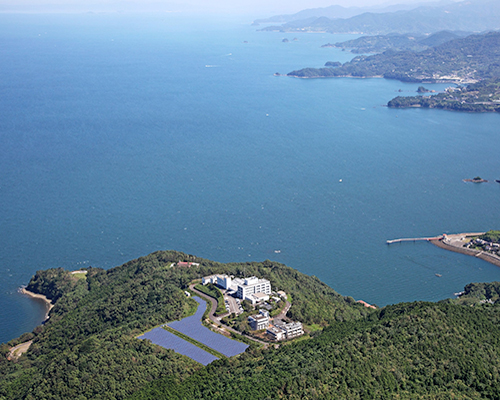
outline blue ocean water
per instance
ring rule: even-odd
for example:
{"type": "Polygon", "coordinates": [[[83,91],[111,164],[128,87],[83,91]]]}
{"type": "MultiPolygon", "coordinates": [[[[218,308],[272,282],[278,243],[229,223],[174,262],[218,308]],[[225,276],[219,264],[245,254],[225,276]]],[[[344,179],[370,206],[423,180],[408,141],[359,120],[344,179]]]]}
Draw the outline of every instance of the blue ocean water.
{"type": "MultiPolygon", "coordinates": [[[[304,80],[272,76],[307,66],[321,66],[327,61],[347,61],[354,55],[320,45],[349,38],[324,34],[259,33],[244,20],[193,18],[180,14],[142,15],[110,14],[76,15],[0,15],[0,273],[0,343],[11,339],[41,323],[45,307],[17,293],[18,286],[27,283],[36,270],[52,267],[75,269],[88,265],[109,268],[159,249],[174,249],[222,262],[273,259],[320,278],[339,292],[380,306],[403,301],[444,299],[470,282],[500,280],[500,269],[481,260],[445,251],[426,243],[386,246],[387,239],[495,229],[500,227],[499,207],[500,184],[466,184],[461,180],[479,175],[489,180],[500,179],[500,116],[427,110],[392,110],[383,106],[399,92],[414,94],[418,85],[380,79],[304,80]]],[[[447,85],[426,85],[439,90],[447,85]]]]}

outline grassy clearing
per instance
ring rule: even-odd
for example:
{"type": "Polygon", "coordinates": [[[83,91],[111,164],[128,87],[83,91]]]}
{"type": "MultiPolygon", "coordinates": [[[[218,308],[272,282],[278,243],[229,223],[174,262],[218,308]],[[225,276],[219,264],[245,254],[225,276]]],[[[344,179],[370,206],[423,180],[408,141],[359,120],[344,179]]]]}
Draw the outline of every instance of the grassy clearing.
{"type": "Polygon", "coordinates": [[[310,325],[304,325],[304,329],[305,327],[308,331],[313,332],[318,331],[323,329],[323,327],[321,325],[317,324],[312,324],[310,325]]]}
{"type": "Polygon", "coordinates": [[[220,359],[222,359],[227,358],[227,357],[213,349],[193,339],[192,338],[165,325],[165,326],[162,327],[169,332],[192,344],[209,353],[220,359]]]}
{"type": "Polygon", "coordinates": [[[86,280],[86,272],[75,272],[71,274],[73,275],[72,276],[77,279],[80,280],[86,280]]]}

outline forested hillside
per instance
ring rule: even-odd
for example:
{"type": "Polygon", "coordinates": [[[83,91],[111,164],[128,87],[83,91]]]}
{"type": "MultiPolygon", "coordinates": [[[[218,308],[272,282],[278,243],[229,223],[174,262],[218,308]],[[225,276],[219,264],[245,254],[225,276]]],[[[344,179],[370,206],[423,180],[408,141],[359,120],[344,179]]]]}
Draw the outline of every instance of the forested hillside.
{"type": "MultiPolygon", "coordinates": [[[[307,324],[327,325],[337,321],[356,319],[368,314],[368,310],[350,298],[342,296],[314,277],[309,277],[281,264],[271,262],[223,264],[172,251],[154,253],[109,270],[89,268],[86,279],[78,279],[62,269],[39,270],[29,284],[27,289],[45,295],[56,302],[46,326],[37,328],[33,333],[23,336],[22,340],[34,340],[28,352],[16,361],[7,361],[7,344],[0,347],[0,399],[123,399],[153,380],[168,376],[185,379],[202,366],[188,358],[135,338],[139,334],[159,324],[179,319],[195,311],[195,301],[186,298],[184,291],[190,281],[214,273],[228,273],[238,276],[256,275],[269,279],[274,288],[285,290],[293,296],[293,307],[288,315],[307,324]],[[179,261],[198,262],[200,266],[182,267],[174,265],[179,261]]],[[[12,341],[12,346],[20,341],[12,341]]]]}
{"type": "Polygon", "coordinates": [[[409,50],[410,51],[422,51],[442,44],[458,38],[470,35],[472,33],[460,32],[441,31],[428,36],[424,35],[416,35],[411,33],[401,34],[395,34],[368,36],[362,36],[358,38],[346,41],[323,45],[322,47],[334,47],[344,49],[351,49],[351,53],[380,53],[388,50],[399,51],[409,50]]]}
{"type": "Polygon", "coordinates": [[[388,102],[388,107],[399,108],[418,107],[470,112],[500,112],[500,78],[481,81],[461,88],[449,88],[442,93],[430,96],[399,96],[393,99],[388,102]]]}
{"type": "Polygon", "coordinates": [[[345,399],[500,399],[500,308],[496,306],[467,307],[459,305],[440,303],[410,303],[389,306],[361,320],[336,323],[319,334],[314,339],[263,351],[258,357],[246,355],[228,362],[215,362],[186,380],[170,378],[157,382],[133,396],[130,400],[168,399],[345,399]]]}
{"type": "Polygon", "coordinates": [[[426,82],[489,79],[500,77],[500,32],[491,32],[483,35],[472,35],[465,38],[452,40],[438,46],[420,52],[406,51],[389,51],[371,56],[359,56],[337,68],[308,68],[290,72],[288,76],[305,78],[324,77],[376,77],[376,76],[410,82],[426,82]]]}

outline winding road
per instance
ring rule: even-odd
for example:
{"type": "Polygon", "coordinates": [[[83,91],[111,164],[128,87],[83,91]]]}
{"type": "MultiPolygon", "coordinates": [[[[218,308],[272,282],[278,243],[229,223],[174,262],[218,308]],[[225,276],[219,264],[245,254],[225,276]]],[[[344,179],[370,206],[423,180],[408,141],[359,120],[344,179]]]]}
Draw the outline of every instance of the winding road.
{"type": "Polygon", "coordinates": [[[219,318],[215,317],[215,312],[217,308],[218,304],[217,300],[207,295],[206,294],[195,289],[195,283],[191,283],[189,287],[192,291],[201,297],[205,299],[210,301],[211,305],[211,309],[210,309],[208,317],[215,325],[220,326],[231,332],[241,335],[266,347],[270,344],[262,341],[242,333],[222,323],[219,318]]]}

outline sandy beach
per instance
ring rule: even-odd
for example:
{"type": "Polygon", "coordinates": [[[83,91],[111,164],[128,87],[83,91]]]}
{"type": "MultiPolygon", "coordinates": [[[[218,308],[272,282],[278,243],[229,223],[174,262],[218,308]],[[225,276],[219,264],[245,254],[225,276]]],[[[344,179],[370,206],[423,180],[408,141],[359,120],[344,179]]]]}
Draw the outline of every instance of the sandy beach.
{"type": "Polygon", "coordinates": [[[22,288],[18,291],[23,294],[35,299],[39,299],[44,301],[47,306],[47,310],[44,321],[45,319],[46,321],[49,317],[49,313],[50,311],[54,306],[52,303],[46,296],[39,294],[34,293],[29,291],[24,288],[22,288]]]}

